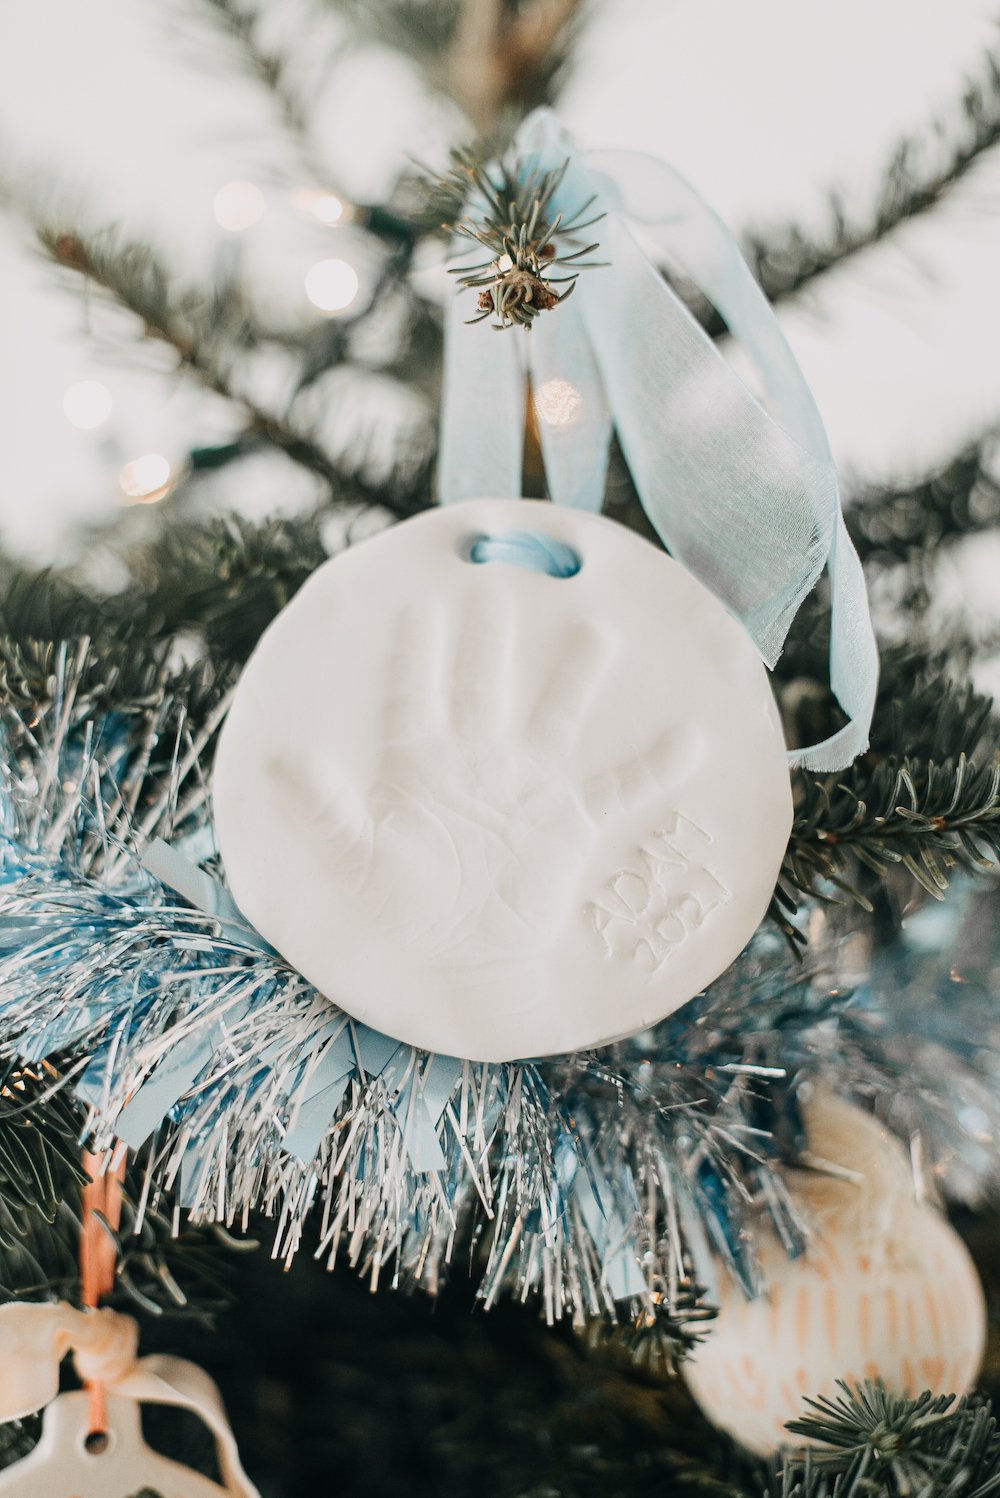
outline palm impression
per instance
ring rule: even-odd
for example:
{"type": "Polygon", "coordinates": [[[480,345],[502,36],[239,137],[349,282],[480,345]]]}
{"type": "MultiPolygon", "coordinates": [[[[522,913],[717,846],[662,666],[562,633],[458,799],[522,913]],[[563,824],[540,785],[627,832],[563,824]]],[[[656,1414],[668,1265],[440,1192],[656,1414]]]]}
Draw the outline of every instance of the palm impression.
{"type": "Polygon", "coordinates": [[[678,819],[664,800],[700,763],[699,731],[683,723],[666,728],[637,749],[624,743],[618,761],[579,777],[568,773],[571,751],[586,741],[591,717],[599,708],[604,677],[616,667],[621,642],[587,621],[566,624],[555,666],[532,698],[523,703],[516,687],[516,622],[504,611],[473,598],[466,614],[451,617],[432,601],[407,610],[396,619],[382,710],[381,746],[370,786],[357,786],[343,771],[333,750],[275,759],[271,769],[293,819],[312,821],[321,860],[356,909],[399,931],[428,956],[472,966],[523,961],[548,944],[576,906],[590,914],[597,952],[613,955],[628,948],[628,938],[615,940],[616,922],[649,928],[632,949],[637,960],[653,967],[728,894],[719,880],[691,861],[708,848],[681,850],[678,819]],[[634,867],[607,870],[607,881],[580,899],[580,871],[617,822],[628,827],[644,809],[651,819],[649,841],[635,851],[634,867]],[[693,870],[700,876],[703,903],[689,889],[693,870]]]}
{"type": "Polygon", "coordinates": [[[305,978],[349,1014],[396,1039],[463,1058],[497,1061],[593,1046],[654,1023],[693,995],[735,956],[764,914],[787,838],[792,803],[781,731],[765,672],[747,635],[705,588],[662,552],[607,519],[526,501],[477,501],[425,513],[364,542],[321,568],[268,630],[244,671],[220,738],[213,787],[217,831],[227,879],[244,914],[305,978]],[[469,535],[501,533],[516,521],[576,549],[582,564],[574,576],[557,578],[502,562],[470,563],[469,535]]]}

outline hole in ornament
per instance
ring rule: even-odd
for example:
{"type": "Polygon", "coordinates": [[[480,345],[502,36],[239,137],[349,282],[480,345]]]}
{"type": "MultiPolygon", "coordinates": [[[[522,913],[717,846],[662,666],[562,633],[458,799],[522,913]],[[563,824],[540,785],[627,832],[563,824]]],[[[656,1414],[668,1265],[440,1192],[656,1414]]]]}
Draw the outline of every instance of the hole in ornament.
{"type": "Polygon", "coordinates": [[[220,1467],[214,1436],[200,1416],[191,1411],[149,1404],[140,1406],[140,1415],[143,1440],[152,1450],[162,1456],[181,1461],[188,1468],[224,1488],[224,1477],[220,1467]]]}
{"type": "Polygon", "coordinates": [[[103,1455],[109,1450],[111,1443],[111,1436],[109,1431],[95,1431],[90,1433],[85,1437],[84,1444],[85,1450],[91,1455],[103,1455]]]}
{"type": "Polygon", "coordinates": [[[466,561],[476,564],[499,562],[546,574],[557,579],[569,579],[581,570],[582,559],[572,547],[543,534],[525,531],[512,531],[502,535],[479,534],[467,538],[460,546],[460,553],[466,561]]]}

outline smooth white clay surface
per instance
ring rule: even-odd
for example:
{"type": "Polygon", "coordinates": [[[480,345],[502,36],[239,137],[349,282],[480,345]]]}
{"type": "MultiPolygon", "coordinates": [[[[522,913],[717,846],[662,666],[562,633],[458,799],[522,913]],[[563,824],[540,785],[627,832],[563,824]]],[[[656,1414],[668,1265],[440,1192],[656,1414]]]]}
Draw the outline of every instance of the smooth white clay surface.
{"type": "Polygon", "coordinates": [[[785,1430],[785,1422],[807,1414],[802,1397],[838,1396],[837,1379],[856,1385],[878,1377],[893,1394],[964,1393],[974,1384],[983,1357],[986,1331],[985,1303],[978,1276],[963,1242],[936,1208],[916,1202],[908,1161],[899,1142],[867,1113],[823,1091],[805,1111],[811,1154],[852,1174],[853,1180],[789,1170],[788,1187],[816,1232],[805,1255],[792,1261],[771,1231],[760,1228],[760,1260],[766,1295],[750,1302],[727,1277],[723,1278],[719,1315],[684,1369],[687,1384],[708,1418],[760,1456],[802,1441],[785,1430]]]}
{"type": "Polygon", "coordinates": [[[470,1059],[496,1061],[572,1051],[638,1031],[677,1009],[732,962],[764,915],[787,841],[793,811],[784,742],[767,675],[747,634],[706,589],[654,546],[607,519],[541,503],[482,500],[426,512],[352,548],[321,567],[266,632],[242,675],[219,744],[214,780],[215,821],[228,882],[244,914],[296,969],[350,1015],[404,1042],[470,1059]],[[583,563],[574,577],[559,578],[506,563],[468,561],[470,539],[531,530],[572,546],[583,563]]]}

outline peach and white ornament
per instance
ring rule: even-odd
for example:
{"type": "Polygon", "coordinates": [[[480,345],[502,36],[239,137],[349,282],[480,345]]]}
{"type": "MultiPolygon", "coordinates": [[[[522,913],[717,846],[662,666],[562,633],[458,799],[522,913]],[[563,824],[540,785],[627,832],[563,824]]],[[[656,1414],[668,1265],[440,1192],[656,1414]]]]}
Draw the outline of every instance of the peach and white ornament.
{"type": "Polygon", "coordinates": [[[962,1241],[937,1209],[916,1199],[909,1163],[899,1142],[872,1116],[823,1089],[804,1108],[812,1169],[787,1171],[787,1185],[814,1233],[803,1256],[791,1260],[773,1232],[763,1225],[758,1229],[764,1294],[751,1301],[724,1275],[718,1317],[684,1369],[687,1384],[706,1416],[753,1452],[764,1455],[795,1442],[784,1424],[806,1413],[803,1396],[836,1395],[838,1378],[855,1387],[867,1379],[880,1379],[891,1393],[966,1393],[978,1375],[985,1344],[985,1302],[977,1273],[962,1241]]]}
{"type": "Polygon", "coordinates": [[[19,1303],[0,1307],[0,1421],[11,1421],[44,1408],[41,1440],[25,1458],[0,1471],[0,1494],[5,1498],[136,1498],[141,1492],[153,1492],[165,1498],[261,1498],[243,1469],[218,1390],[205,1371],[183,1360],[162,1356],[138,1357],[138,1327],[133,1319],[107,1309],[81,1312],[66,1304],[19,1303]],[[222,1485],[160,1454],[148,1445],[142,1433],[140,1409],[143,1404],[169,1405],[197,1415],[213,1436],[222,1485]],[[92,1423],[88,1392],[59,1393],[60,1362],[72,1350],[79,1377],[106,1389],[99,1430],[92,1423]]]}
{"type": "Polygon", "coordinates": [[[548,503],[480,500],[445,507],[409,520],[337,556],[318,571],[266,632],[241,677],[218,747],[214,778],[216,830],[230,888],[247,919],[317,988],[358,1020],[414,1046],[481,1061],[502,1061],[596,1046],[654,1024],[696,994],[734,959],[765,914],[786,845],[792,810],[786,747],[766,672],[747,632],[690,572],[634,533],[605,518],[548,503]],[[576,559],[572,576],[510,564],[524,536],[576,559]],[[499,559],[475,566],[484,537],[500,545],[499,559]]]}

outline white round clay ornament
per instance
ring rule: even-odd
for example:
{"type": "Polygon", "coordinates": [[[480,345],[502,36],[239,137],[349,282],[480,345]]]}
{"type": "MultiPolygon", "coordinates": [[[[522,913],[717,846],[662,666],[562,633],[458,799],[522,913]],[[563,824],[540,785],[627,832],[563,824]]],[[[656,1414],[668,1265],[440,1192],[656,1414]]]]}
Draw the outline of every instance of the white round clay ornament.
{"type": "Polygon", "coordinates": [[[879,1379],[892,1394],[965,1393],[974,1383],[982,1361],[986,1332],[985,1302],[978,1275],[962,1240],[935,1207],[916,1201],[909,1163],[899,1142],[869,1114],[823,1090],[805,1110],[811,1155],[845,1172],[841,1178],[816,1172],[788,1171],[789,1190],[815,1231],[804,1255],[792,1260],[769,1227],[760,1228],[759,1243],[764,1295],[751,1301],[726,1275],[722,1280],[718,1317],[683,1368],[686,1382],[707,1417],[759,1456],[803,1442],[785,1429],[786,1422],[808,1414],[803,1397],[838,1396],[838,1379],[856,1387],[867,1379],[879,1379]]]}
{"type": "Polygon", "coordinates": [[[214,779],[215,824],[228,882],[242,912],[291,964],[349,1015],[405,1043],[470,1059],[495,1062],[594,1047],[649,1026],[694,996],[735,958],[765,914],[789,835],[792,807],[784,740],[767,676],[749,636],[705,587],[653,545],[606,518],[540,502],[480,500],[431,510],[350,548],[320,568],[266,631],[241,676],[218,748],[214,779]],[[559,577],[500,561],[472,562],[474,539],[527,532],[570,546],[581,564],[575,575],[559,577]]]}

